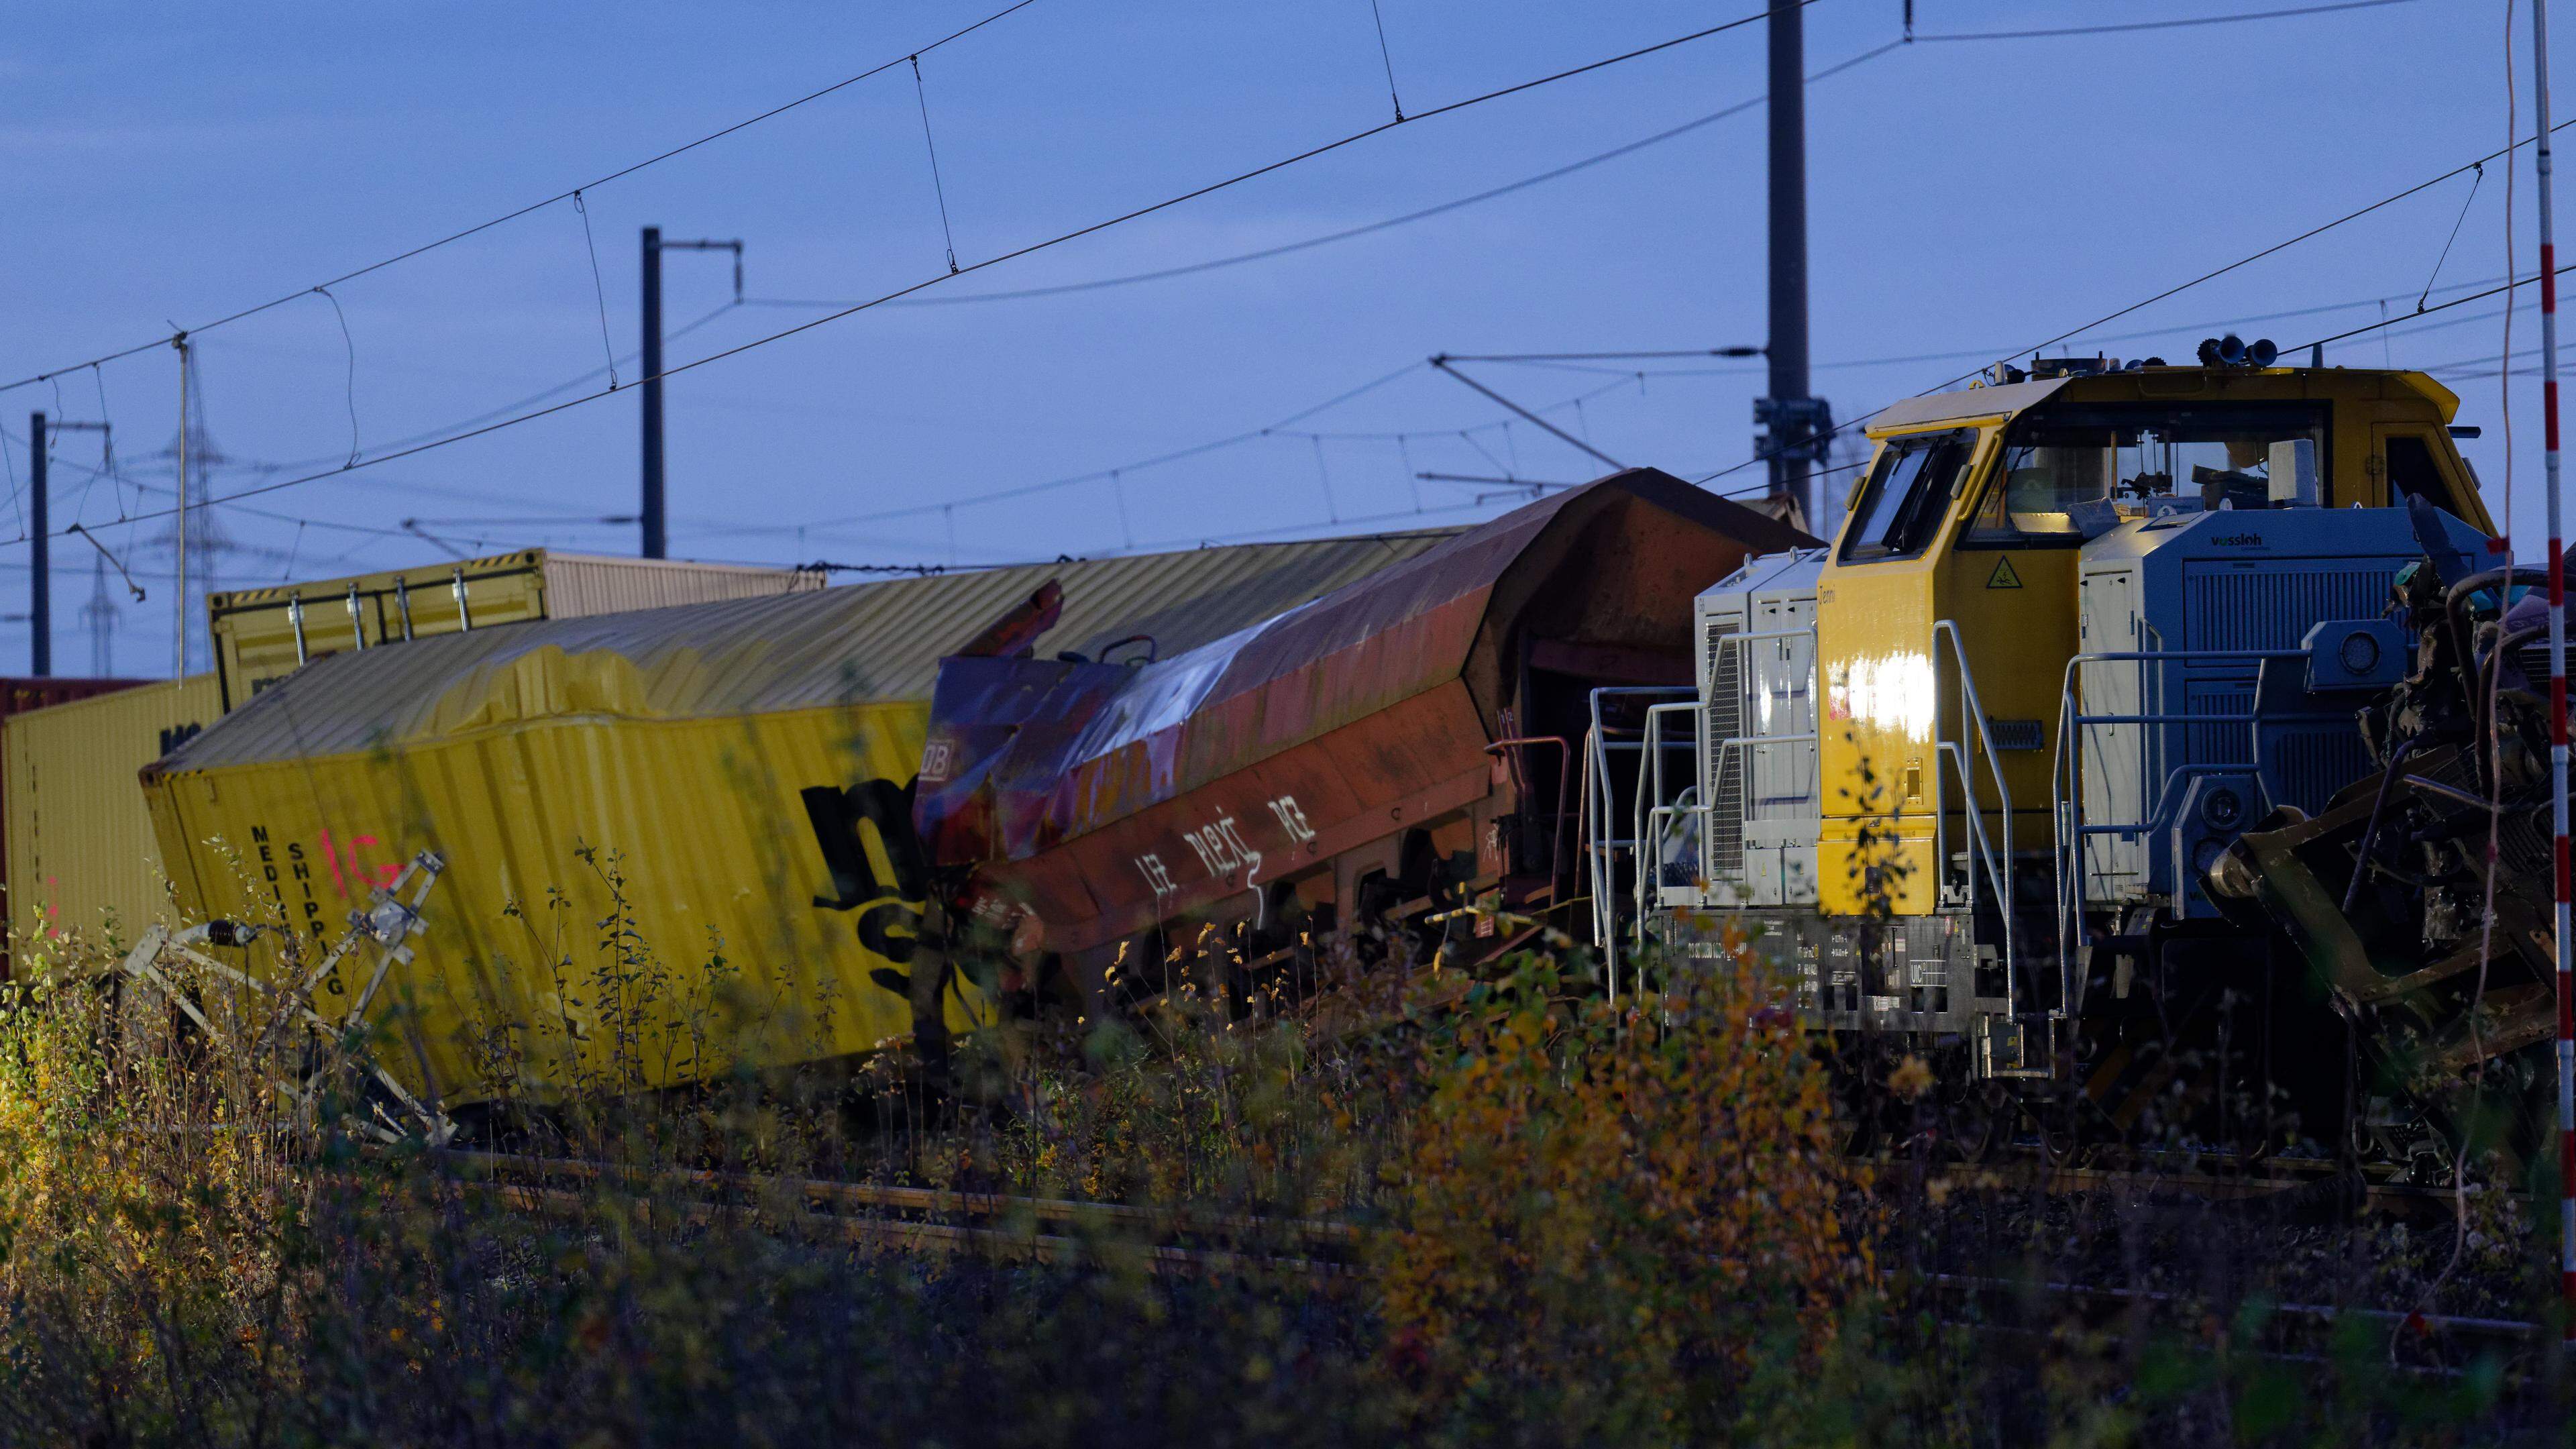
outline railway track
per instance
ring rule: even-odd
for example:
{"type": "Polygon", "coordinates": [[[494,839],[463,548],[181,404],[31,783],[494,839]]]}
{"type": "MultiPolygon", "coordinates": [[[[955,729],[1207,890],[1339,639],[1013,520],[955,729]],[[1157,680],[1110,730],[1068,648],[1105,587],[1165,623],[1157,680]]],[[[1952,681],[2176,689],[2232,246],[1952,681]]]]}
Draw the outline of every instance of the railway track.
{"type": "MultiPolygon", "coordinates": [[[[905,1187],[700,1169],[633,1169],[582,1159],[452,1150],[439,1156],[454,1176],[490,1186],[521,1210],[575,1218],[596,1209],[601,1193],[615,1194],[641,1217],[669,1213],[693,1225],[791,1216],[795,1228],[898,1251],[975,1256],[1003,1262],[1125,1262],[1162,1276],[1356,1281],[1368,1229],[1347,1222],[1251,1214],[1162,1210],[1088,1200],[905,1187]]],[[[2072,1321],[2110,1333],[2150,1318],[2216,1343],[2234,1336],[2202,1298],[2169,1290],[1972,1274],[1930,1274],[1909,1285],[1948,1324],[1981,1332],[2050,1333],[2072,1321]]],[[[2413,1360],[2394,1367],[2447,1372],[2446,1360],[2478,1352],[2525,1353],[2547,1341],[2548,1326],[2523,1319],[2290,1302],[2267,1305],[2253,1352],[2291,1359],[2316,1358],[2344,1325],[2358,1321],[2390,1335],[2413,1360]]],[[[2352,1184],[2329,1173],[2269,1176],[2131,1172],[2008,1164],[1975,1170],[1966,1190],[2116,1193],[2221,1203],[2331,1186],[2359,1186],[2372,1200],[2417,1207],[2448,1197],[2438,1191],[2395,1184],[2352,1184]]]]}
{"type": "Polygon", "coordinates": [[[490,1183],[511,1203],[531,1210],[567,1214],[588,1210],[601,1190],[618,1193],[643,1212],[672,1211],[698,1223],[755,1215],[775,1216],[788,1204],[796,1226],[893,1248],[1057,1262],[1133,1254],[1156,1272],[1214,1275],[1257,1273],[1331,1278],[1353,1272],[1364,1231],[1355,1225],[1318,1220],[1153,1209],[1095,1201],[920,1188],[696,1169],[631,1169],[586,1160],[458,1150],[441,1155],[464,1176],[490,1183]]]}
{"type": "MultiPolygon", "coordinates": [[[[2347,1323],[2360,1321],[2416,1348],[2466,1351],[2527,1349],[2546,1341],[2547,1326],[2528,1320],[2317,1304],[2267,1304],[2262,1314],[2268,1352],[2278,1356],[2309,1356],[2347,1323]]],[[[2153,1289],[1937,1273],[1923,1280],[1929,1295],[1955,1313],[1963,1305],[2008,1314],[2023,1314],[2032,1299],[2061,1314],[2071,1311],[2098,1327],[2124,1315],[2145,1313],[2186,1321],[2200,1319],[2208,1337],[2217,1337],[2218,1326],[2209,1321],[2206,1301],[2189,1294],[2153,1289]]],[[[1959,1321],[1961,1327],[2010,1330],[2012,1325],[1991,1321],[1959,1321]]]]}
{"type": "MultiPolygon", "coordinates": [[[[1918,1163],[1904,1158],[1880,1157],[1869,1160],[1878,1173],[1913,1175],[1942,1192],[2035,1192],[2051,1196],[2107,1195],[2146,1204],[2255,1206],[2269,1204],[2292,1210],[2338,1208],[2409,1217],[2452,1213],[2453,1190],[2398,1181],[2325,1160],[2274,1159],[2254,1169],[2063,1166],[2033,1154],[1980,1164],[1918,1163]]],[[[2504,1195],[2519,1202],[2528,1194],[2512,1192],[2504,1195]]]]}

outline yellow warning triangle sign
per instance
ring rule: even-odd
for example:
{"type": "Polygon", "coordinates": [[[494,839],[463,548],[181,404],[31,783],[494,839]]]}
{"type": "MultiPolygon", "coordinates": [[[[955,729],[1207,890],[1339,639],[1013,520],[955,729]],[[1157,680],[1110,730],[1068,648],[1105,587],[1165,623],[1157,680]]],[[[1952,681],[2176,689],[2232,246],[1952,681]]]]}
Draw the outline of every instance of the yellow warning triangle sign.
{"type": "Polygon", "coordinates": [[[1985,586],[1990,589],[2017,589],[2023,586],[2010,561],[2010,555],[1999,556],[1997,564],[1985,586]]]}

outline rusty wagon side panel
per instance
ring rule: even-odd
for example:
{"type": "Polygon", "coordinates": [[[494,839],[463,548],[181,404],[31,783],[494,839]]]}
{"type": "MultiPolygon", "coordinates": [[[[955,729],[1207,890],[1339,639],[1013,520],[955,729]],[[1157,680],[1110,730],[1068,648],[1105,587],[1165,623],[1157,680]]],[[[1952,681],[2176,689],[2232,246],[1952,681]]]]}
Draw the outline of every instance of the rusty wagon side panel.
{"type": "Polygon", "coordinates": [[[1445,888],[1484,888],[1518,876],[1535,891],[1557,875],[1546,831],[1505,829],[1504,815],[1551,809],[1562,796],[1558,754],[1498,756],[1496,742],[1531,735],[1576,739],[1592,685],[1689,680],[1689,598],[1756,552],[1798,545],[1803,533],[1655,471],[1638,469],[1539,501],[1280,617],[1145,668],[953,658],[941,663],[915,820],[935,864],[979,867],[969,898],[984,913],[1009,912],[1019,939],[1092,962],[1128,934],[1183,917],[1261,917],[1283,886],[1352,920],[1355,888],[1368,874],[1417,883],[1425,850],[1445,888]]]}

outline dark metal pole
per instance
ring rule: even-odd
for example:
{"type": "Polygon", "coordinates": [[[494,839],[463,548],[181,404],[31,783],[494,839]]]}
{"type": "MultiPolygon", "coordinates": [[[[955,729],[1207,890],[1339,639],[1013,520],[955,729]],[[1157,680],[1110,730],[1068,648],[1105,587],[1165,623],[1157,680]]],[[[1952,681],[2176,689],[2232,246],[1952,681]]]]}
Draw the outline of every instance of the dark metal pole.
{"type": "Polygon", "coordinates": [[[661,236],[659,227],[642,228],[641,254],[642,288],[642,465],[641,498],[642,557],[656,559],[667,557],[664,480],[664,434],[662,381],[661,236]]]}
{"type": "Polygon", "coordinates": [[[1771,400],[1792,410],[1789,415],[1776,417],[1770,430],[1772,495],[1794,499],[1812,529],[1815,519],[1814,500],[1808,496],[1811,440],[1815,430],[1809,411],[1809,350],[1802,0],[1776,0],[1768,18],[1769,215],[1769,379],[1771,400]]]}
{"type": "Polygon", "coordinates": [[[31,674],[36,677],[49,677],[51,669],[49,543],[47,450],[47,414],[37,410],[30,417],[31,468],[29,490],[30,580],[31,674]]]}

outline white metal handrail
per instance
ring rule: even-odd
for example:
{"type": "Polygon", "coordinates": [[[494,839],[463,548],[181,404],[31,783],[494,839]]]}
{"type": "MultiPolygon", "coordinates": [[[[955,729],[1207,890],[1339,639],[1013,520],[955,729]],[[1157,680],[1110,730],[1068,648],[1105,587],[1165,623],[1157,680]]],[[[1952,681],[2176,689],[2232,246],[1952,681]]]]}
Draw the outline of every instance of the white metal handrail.
{"type": "Polygon", "coordinates": [[[1699,747],[1696,723],[1702,703],[1696,697],[1690,701],[1651,705],[1647,710],[1641,746],[1643,752],[1634,793],[1635,915],[1633,922],[1637,946],[1643,947],[1649,889],[1648,850],[1655,851],[1653,874],[1660,877],[1661,836],[1648,833],[1650,814],[1661,810],[1665,799],[1664,788],[1662,721],[1668,714],[1690,714],[1695,721],[1690,746],[1696,751],[1699,747]]]}
{"type": "MultiPolygon", "coordinates": [[[[1648,813],[1645,838],[1656,852],[1654,861],[1655,887],[1660,891],[1661,849],[1666,837],[1664,822],[1676,816],[1706,816],[1709,806],[1692,798],[1694,792],[1686,790],[1682,800],[1674,804],[1654,806],[1648,813]]],[[[1641,846],[1639,853],[1640,888],[1638,892],[1638,913],[1634,924],[1635,942],[1641,949],[1646,941],[1645,847],[1641,846]]]]}
{"type": "Polygon", "coordinates": [[[1589,724],[1584,741],[1584,783],[1580,832],[1592,907],[1594,944],[1603,955],[1611,998],[1617,996],[1616,863],[1619,850],[1635,850],[1637,841],[1602,837],[1600,830],[1618,809],[1610,778],[1610,752],[1643,750],[1643,741],[1611,741],[1606,738],[1602,710],[1605,698],[1681,695],[1696,699],[1699,690],[1695,686],[1603,686],[1589,691],[1589,724]]]}
{"type": "Polygon", "coordinates": [[[2003,952],[2007,1001],[2017,1000],[2017,956],[2012,885],[2014,864],[2013,839],[2014,811],[2009,790],[1955,622],[1945,619],[1933,622],[1936,675],[1940,642],[1946,639],[1958,671],[1961,730],[1974,723],[1975,745],[1982,747],[1999,802],[2002,842],[2000,871],[1985,835],[1974,775],[1975,749],[1964,739],[1956,743],[1939,741],[1936,718],[1935,829],[1936,870],[1947,869],[1946,831],[1938,798],[1938,758],[1948,750],[1960,769],[1963,811],[1971,829],[1971,861],[1967,875],[1969,918],[1974,922],[1980,866],[1994,889],[2004,935],[2003,952]]]}
{"type": "MultiPolygon", "coordinates": [[[[1700,789],[1700,847],[1704,878],[1714,879],[1717,854],[1714,832],[1719,804],[1713,774],[1703,762],[1703,783],[1700,789]]],[[[1803,745],[1816,746],[1820,744],[1820,734],[1811,731],[1793,735],[1740,735],[1718,741],[1708,757],[1721,759],[1729,753],[1778,746],[1803,745]]],[[[1744,766],[1747,789],[1744,799],[1739,802],[1735,817],[1739,832],[1753,821],[1750,811],[1754,803],[1750,790],[1751,764],[1744,766]]]]}
{"type": "MultiPolygon", "coordinates": [[[[2083,652],[2069,657],[2062,676],[2059,725],[2051,762],[2051,814],[2056,836],[2052,850],[2061,977],[2061,1012],[2072,1012],[2072,965],[2085,911],[2083,842],[2091,836],[2151,832],[2160,826],[2182,780],[2210,773],[2261,772],[2262,738],[2259,698],[2243,715],[2156,711],[2095,715],[2080,713],[2083,676],[2077,671],[2085,664],[2132,662],[2146,664],[2256,663],[2308,658],[2308,650],[2169,650],[2083,652]],[[2095,826],[2084,823],[2082,771],[2085,726],[2126,723],[2143,727],[2197,724],[2247,726],[2250,763],[2243,766],[2182,763],[2167,771],[2154,797],[2154,806],[2144,820],[2095,826]]],[[[2165,673],[2157,671],[2155,693],[2160,699],[2165,691],[2165,673]]],[[[2145,671],[2141,670],[2140,700],[2147,702],[2145,671]]]]}

